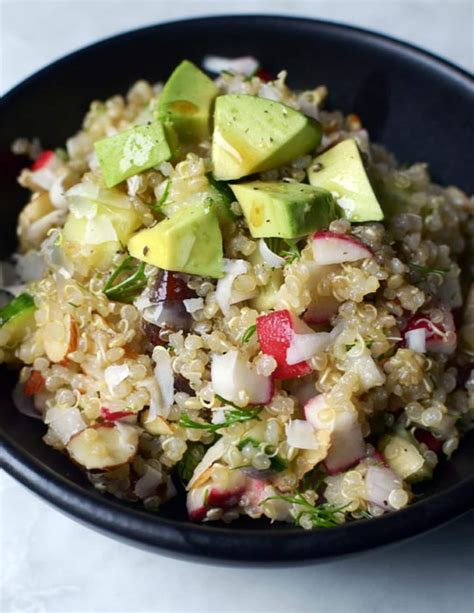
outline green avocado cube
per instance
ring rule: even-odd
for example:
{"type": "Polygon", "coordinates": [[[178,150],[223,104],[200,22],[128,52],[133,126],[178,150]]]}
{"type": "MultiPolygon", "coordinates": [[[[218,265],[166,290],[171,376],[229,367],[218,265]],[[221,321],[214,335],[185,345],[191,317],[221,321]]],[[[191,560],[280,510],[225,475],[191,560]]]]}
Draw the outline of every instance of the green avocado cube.
{"type": "Polygon", "coordinates": [[[312,151],[320,144],[322,132],[321,125],[316,121],[281,103],[254,96],[237,94],[239,95],[223,95],[218,97],[215,105],[212,150],[213,174],[216,179],[225,180],[232,180],[284,165],[296,158],[312,151]]]}
{"type": "Polygon", "coordinates": [[[308,177],[311,185],[329,190],[336,196],[339,205],[342,209],[346,218],[351,221],[358,222],[383,220],[383,212],[373,190],[367,175],[356,143],[354,139],[348,139],[339,143],[314,159],[308,171],[308,177]]]}
{"type": "Polygon", "coordinates": [[[216,278],[223,277],[223,257],[222,236],[216,212],[212,203],[206,202],[201,204],[194,204],[179,210],[169,218],[162,221],[151,228],[140,231],[131,237],[128,243],[128,250],[133,257],[152,265],[167,270],[216,278]]]}
{"type": "Polygon", "coordinates": [[[133,175],[140,173],[167,160],[173,155],[167,140],[164,128],[158,121],[149,124],[137,126],[113,136],[97,141],[94,146],[107,187],[112,187],[133,175]]]}
{"type": "Polygon", "coordinates": [[[251,234],[254,238],[267,237],[277,237],[289,239],[300,237],[314,231],[326,228],[337,216],[334,198],[327,190],[300,183],[291,183],[256,181],[252,182],[230,185],[241,207],[251,234]]]}
{"type": "Polygon", "coordinates": [[[209,137],[210,133],[209,127],[212,104],[218,93],[218,89],[212,80],[208,77],[192,63],[186,60],[178,65],[165,84],[158,101],[158,118],[173,129],[182,143],[198,142],[209,137]]]}

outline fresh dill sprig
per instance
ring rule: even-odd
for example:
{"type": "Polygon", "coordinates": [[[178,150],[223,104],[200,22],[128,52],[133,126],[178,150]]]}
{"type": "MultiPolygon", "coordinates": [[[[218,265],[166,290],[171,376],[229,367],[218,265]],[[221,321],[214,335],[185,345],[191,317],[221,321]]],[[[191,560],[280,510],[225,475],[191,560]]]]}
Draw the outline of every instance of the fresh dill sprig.
{"type": "Polygon", "coordinates": [[[434,274],[439,274],[443,275],[449,272],[449,269],[431,267],[420,265],[413,263],[408,263],[409,267],[424,277],[425,277],[429,274],[436,273],[434,274]]]}
{"type": "Polygon", "coordinates": [[[123,261],[110,276],[103,289],[103,293],[111,300],[119,302],[132,303],[136,297],[140,294],[147,284],[147,278],[145,274],[145,263],[136,261],[133,257],[127,256],[123,261]],[[114,283],[122,274],[127,272],[131,272],[127,277],[115,284],[114,283]]]}
{"type": "Polygon", "coordinates": [[[324,503],[316,506],[312,505],[300,492],[292,496],[279,495],[270,497],[264,500],[262,504],[272,500],[280,500],[302,507],[302,510],[295,516],[295,525],[302,527],[301,520],[303,516],[307,516],[311,521],[313,528],[327,528],[336,526],[340,523],[338,515],[347,505],[337,507],[328,503],[324,503]]]}
{"type": "Polygon", "coordinates": [[[253,335],[255,334],[256,330],[256,324],[253,324],[247,328],[242,337],[242,343],[247,344],[245,343],[249,342],[253,335]]]}
{"type": "Polygon", "coordinates": [[[225,420],[221,423],[198,422],[191,419],[187,414],[183,414],[180,416],[179,425],[184,428],[197,429],[205,430],[212,433],[218,432],[221,429],[226,428],[235,423],[241,423],[253,420],[254,419],[260,421],[259,413],[263,410],[263,407],[253,407],[249,409],[242,409],[216,395],[217,398],[232,407],[232,410],[225,411],[225,420]]]}
{"type": "Polygon", "coordinates": [[[168,178],[167,181],[165,188],[158,202],[154,204],[149,204],[150,208],[156,213],[160,213],[163,206],[166,202],[168,197],[171,185],[171,179],[168,178]]]}

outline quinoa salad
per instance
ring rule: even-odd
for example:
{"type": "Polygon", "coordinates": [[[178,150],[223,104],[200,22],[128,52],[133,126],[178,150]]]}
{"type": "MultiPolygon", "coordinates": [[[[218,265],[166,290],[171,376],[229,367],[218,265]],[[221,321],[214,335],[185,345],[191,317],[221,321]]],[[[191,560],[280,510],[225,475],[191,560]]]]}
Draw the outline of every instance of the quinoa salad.
{"type": "Polygon", "coordinates": [[[326,85],[300,92],[289,88],[285,71],[270,76],[252,56],[233,60],[209,55],[201,68],[184,59],[164,83],[136,82],[126,95],[92,102],[81,129],[55,150],[44,149],[36,139],[19,138],[12,146],[15,153],[29,156],[33,162],[19,175],[19,183],[31,193],[17,221],[18,250],[1,266],[0,361],[20,374],[12,397],[19,411],[44,422],[44,443],[69,457],[99,490],[155,510],[183,491],[190,520],[230,522],[242,516],[292,523],[304,529],[324,528],[397,511],[414,501],[413,484],[431,479],[439,462],[448,462],[474,421],[474,374],[473,199],[454,186],[442,187],[432,182],[426,163],[401,164],[383,146],[373,143],[357,115],[325,110],[326,85]]]}

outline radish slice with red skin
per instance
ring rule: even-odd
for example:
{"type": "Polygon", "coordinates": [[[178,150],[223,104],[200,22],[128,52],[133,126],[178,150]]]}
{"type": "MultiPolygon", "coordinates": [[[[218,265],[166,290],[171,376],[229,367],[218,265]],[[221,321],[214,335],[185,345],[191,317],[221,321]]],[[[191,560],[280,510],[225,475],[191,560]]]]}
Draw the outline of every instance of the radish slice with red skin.
{"type": "Polygon", "coordinates": [[[352,262],[367,258],[372,257],[373,253],[369,247],[361,241],[350,235],[339,234],[334,232],[323,230],[315,233],[312,239],[313,259],[316,264],[323,265],[337,264],[347,262],[352,262]]]}
{"type": "Polygon", "coordinates": [[[294,316],[287,310],[280,310],[258,317],[256,322],[258,339],[262,352],[266,354],[274,357],[277,363],[277,367],[271,376],[277,379],[288,379],[300,377],[309,374],[312,370],[310,365],[304,360],[298,363],[293,364],[289,364],[287,360],[287,352],[291,345],[294,336],[298,330],[302,330],[302,326],[312,333],[312,330],[294,316]]]}
{"type": "Polygon", "coordinates": [[[31,168],[32,171],[36,171],[48,166],[49,164],[53,162],[56,157],[54,151],[50,150],[46,150],[40,153],[32,165],[31,168]]]}
{"type": "Polygon", "coordinates": [[[246,487],[247,477],[238,471],[231,471],[230,469],[222,472],[223,477],[218,483],[213,480],[198,487],[189,489],[187,496],[187,508],[190,519],[197,521],[203,520],[210,509],[216,508],[225,510],[233,508],[237,506],[245,492],[246,487]]]}
{"type": "Polygon", "coordinates": [[[457,337],[455,323],[451,312],[445,306],[437,306],[436,310],[442,312],[443,317],[441,322],[433,323],[429,314],[421,313],[415,315],[409,319],[403,331],[403,345],[408,344],[407,333],[421,328],[425,330],[426,344],[426,350],[432,352],[445,354],[449,355],[455,351],[457,343],[457,337]]]}

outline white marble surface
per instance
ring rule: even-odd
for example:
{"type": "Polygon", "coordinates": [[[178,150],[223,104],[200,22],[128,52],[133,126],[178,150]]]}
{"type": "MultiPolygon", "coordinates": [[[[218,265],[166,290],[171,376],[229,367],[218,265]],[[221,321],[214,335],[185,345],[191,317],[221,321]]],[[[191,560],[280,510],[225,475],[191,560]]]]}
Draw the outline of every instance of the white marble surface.
{"type": "MultiPolygon", "coordinates": [[[[436,532],[388,550],[374,552],[358,558],[302,569],[229,569],[179,562],[140,551],[97,534],[58,513],[5,474],[0,474],[0,610],[6,613],[147,612],[281,612],[415,613],[468,613],[474,609],[474,513],[436,532]]],[[[0,0],[0,89],[2,93],[45,64],[78,47],[120,31],[159,21],[188,16],[234,12],[266,12],[304,15],[342,21],[381,31],[427,48],[469,69],[473,67],[473,3],[453,0],[395,1],[372,1],[242,0],[234,5],[220,0],[179,0],[175,2],[154,0],[0,0]]]]}

